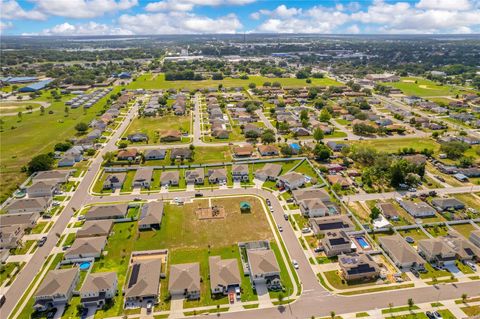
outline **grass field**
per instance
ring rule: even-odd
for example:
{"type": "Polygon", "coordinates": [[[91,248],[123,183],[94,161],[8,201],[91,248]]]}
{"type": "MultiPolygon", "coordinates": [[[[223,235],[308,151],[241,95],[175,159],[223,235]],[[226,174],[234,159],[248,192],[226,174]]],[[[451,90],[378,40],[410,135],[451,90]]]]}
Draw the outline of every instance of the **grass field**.
{"type": "Polygon", "coordinates": [[[461,224],[453,225],[450,226],[456,231],[463,235],[464,237],[469,238],[471,232],[477,229],[471,224],[469,223],[465,224],[461,224]]]}
{"type": "Polygon", "coordinates": [[[447,85],[438,85],[434,82],[426,79],[414,77],[402,77],[400,82],[386,83],[385,84],[399,89],[406,95],[413,95],[421,97],[427,96],[431,97],[442,96],[455,96],[456,94],[460,94],[461,91],[447,85]]]}
{"type": "MultiPolygon", "coordinates": [[[[179,131],[190,133],[191,122],[191,118],[189,115],[185,116],[168,115],[160,117],[147,117],[135,118],[129,126],[123,136],[126,137],[130,134],[137,133],[142,133],[146,134],[149,138],[148,144],[157,144],[161,143],[159,139],[159,133],[168,130],[181,130],[179,131]]],[[[178,141],[177,143],[182,143],[178,141]]]]}
{"type": "MultiPolygon", "coordinates": [[[[109,94],[91,108],[84,112],[83,108],[71,109],[67,118],[64,111],[65,106],[64,102],[70,99],[73,95],[63,95],[61,101],[54,101],[51,106],[47,108],[44,116],[39,112],[35,112],[31,114],[24,113],[21,120],[17,116],[2,117],[3,122],[3,131],[0,132],[0,139],[2,142],[2,150],[0,153],[0,202],[3,202],[6,198],[27,176],[20,172],[22,166],[26,165],[31,158],[36,155],[53,151],[53,146],[57,143],[65,140],[75,135],[74,125],[79,122],[90,122],[103,107],[108,99],[109,94]],[[51,110],[54,114],[48,114],[51,110]]],[[[46,101],[51,102],[50,91],[46,91],[35,101],[46,101]]],[[[116,94],[122,87],[116,87],[111,94],[116,94]]]]}
{"type": "Polygon", "coordinates": [[[180,89],[184,88],[193,89],[197,89],[211,87],[218,87],[219,83],[226,87],[242,87],[247,88],[249,84],[253,82],[258,86],[262,86],[264,82],[280,82],[282,86],[294,87],[317,86],[341,86],[342,84],[330,78],[316,79],[312,79],[312,84],[307,84],[304,79],[288,78],[269,78],[261,76],[250,76],[247,80],[228,78],[221,80],[184,81],[166,81],[163,73],[157,74],[159,75],[146,74],[139,77],[128,85],[127,88],[132,89],[136,89],[140,88],[147,89],[166,89],[171,88],[180,89]]]}
{"type": "Polygon", "coordinates": [[[219,146],[217,147],[195,147],[194,152],[194,158],[193,163],[215,163],[232,162],[232,155],[229,146],[219,146]]]}
{"type": "Polygon", "coordinates": [[[26,108],[28,107],[26,106],[32,106],[34,111],[36,108],[37,110],[40,108],[40,104],[38,102],[20,101],[9,101],[7,102],[1,102],[0,105],[0,115],[4,115],[6,114],[13,113],[14,114],[9,116],[11,116],[18,117],[16,116],[18,115],[14,113],[23,112],[28,112],[26,108]]]}
{"type": "Polygon", "coordinates": [[[438,152],[440,146],[433,139],[417,138],[403,138],[399,139],[391,138],[386,139],[375,139],[359,141],[349,141],[348,144],[353,145],[362,145],[371,147],[379,151],[390,153],[394,153],[401,149],[406,148],[412,148],[418,151],[425,149],[430,149],[435,151],[433,152],[438,152]]]}

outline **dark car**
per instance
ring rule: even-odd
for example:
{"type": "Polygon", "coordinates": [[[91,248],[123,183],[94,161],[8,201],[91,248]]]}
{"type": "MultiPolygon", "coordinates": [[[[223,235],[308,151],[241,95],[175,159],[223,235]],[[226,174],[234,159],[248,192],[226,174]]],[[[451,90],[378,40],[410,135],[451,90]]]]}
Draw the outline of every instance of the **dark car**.
{"type": "Polygon", "coordinates": [[[203,197],[203,193],[197,193],[196,192],[195,197],[203,197]]]}
{"type": "Polygon", "coordinates": [[[432,312],[428,311],[427,310],[426,315],[429,319],[435,319],[435,318],[432,312]]]}
{"type": "Polygon", "coordinates": [[[412,268],[410,270],[415,277],[419,278],[420,276],[420,274],[416,269],[412,268]]]}

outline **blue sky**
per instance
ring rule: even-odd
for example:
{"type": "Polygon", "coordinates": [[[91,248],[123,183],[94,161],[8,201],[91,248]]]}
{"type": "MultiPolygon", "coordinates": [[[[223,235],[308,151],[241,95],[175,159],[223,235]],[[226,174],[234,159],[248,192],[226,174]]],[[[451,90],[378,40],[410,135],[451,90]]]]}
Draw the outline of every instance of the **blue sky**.
{"type": "Polygon", "coordinates": [[[242,0],[0,0],[1,7],[0,26],[3,34],[20,35],[110,35],[224,33],[262,32],[269,33],[381,34],[448,33],[480,33],[480,0],[361,0],[357,1],[337,0],[310,1],[242,0]]]}

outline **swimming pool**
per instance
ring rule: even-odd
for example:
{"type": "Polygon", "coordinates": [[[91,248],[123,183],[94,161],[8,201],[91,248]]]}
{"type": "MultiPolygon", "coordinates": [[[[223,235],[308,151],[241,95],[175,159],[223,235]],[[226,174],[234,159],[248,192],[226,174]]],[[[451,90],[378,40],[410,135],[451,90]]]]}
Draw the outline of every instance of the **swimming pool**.
{"type": "Polygon", "coordinates": [[[79,265],[79,269],[83,271],[88,270],[90,267],[91,263],[89,262],[83,262],[79,265]]]}
{"type": "Polygon", "coordinates": [[[356,237],[356,240],[363,250],[364,249],[369,249],[370,247],[369,243],[368,243],[364,237],[356,237]]]}

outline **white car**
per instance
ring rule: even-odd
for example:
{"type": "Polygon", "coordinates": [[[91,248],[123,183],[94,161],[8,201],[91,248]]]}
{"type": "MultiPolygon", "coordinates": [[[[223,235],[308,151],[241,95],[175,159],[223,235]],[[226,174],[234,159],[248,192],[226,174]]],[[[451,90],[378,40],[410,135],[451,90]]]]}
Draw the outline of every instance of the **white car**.
{"type": "Polygon", "coordinates": [[[306,228],[302,228],[301,232],[302,230],[302,233],[309,233],[311,231],[309,227],[304,227],[306,228]]]}
{"type": "Polygon", "coordinates": [[[295,269],[299,269],[299,265],[297,261],[296,260],[292,260],[292,263],[295,269]]]}

